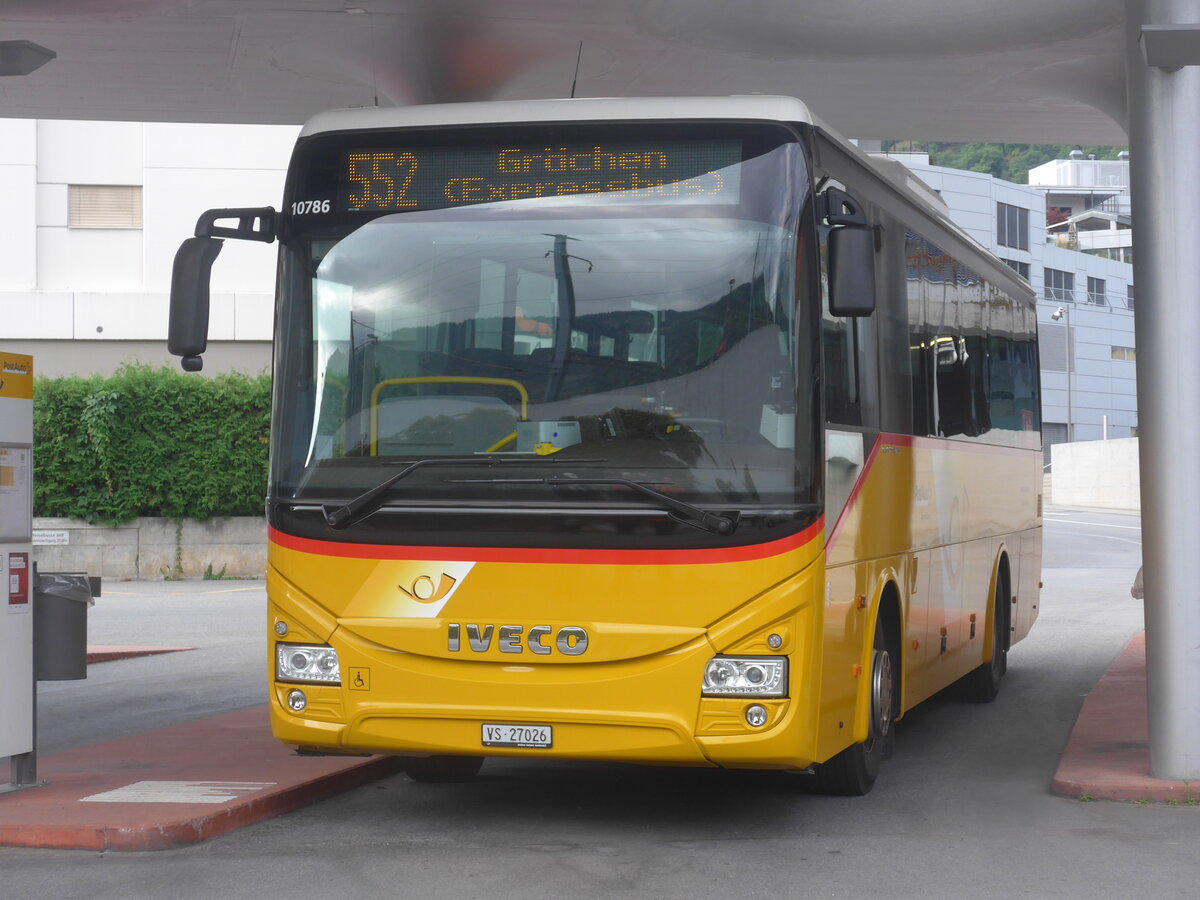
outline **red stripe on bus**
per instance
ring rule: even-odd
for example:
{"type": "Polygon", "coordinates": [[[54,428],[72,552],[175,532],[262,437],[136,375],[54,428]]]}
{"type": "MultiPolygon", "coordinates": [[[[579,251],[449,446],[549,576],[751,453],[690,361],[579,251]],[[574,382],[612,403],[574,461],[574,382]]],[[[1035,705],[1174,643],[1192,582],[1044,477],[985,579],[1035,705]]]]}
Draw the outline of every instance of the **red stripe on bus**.
{"type": "MultiPolygon", "coordinates": [[[[883,442],[884,435],[880,434],[876,438],[866,459],[859,476],[852,489],[826,542],[826,553],[833,547],[849,512],[856,500],[865,482],[879,449],[883,442]]],[[[889,435],[889,443],[912,446],[913,436],[889,435]]]]}
{"type": "Polygon", "coordinates": [[[690,565],[738,562],[766,559],[796,550],[815,539],[824,528],[823,517],[797,534],[769,542],[735,547],[686,550],[623,550],[610,549],[458,547],[359,544],[320,540],[289,535],[269,527],[268,536],[272,543],[289,550],[334,557],[364,559],[602,565],[690,565]]]}

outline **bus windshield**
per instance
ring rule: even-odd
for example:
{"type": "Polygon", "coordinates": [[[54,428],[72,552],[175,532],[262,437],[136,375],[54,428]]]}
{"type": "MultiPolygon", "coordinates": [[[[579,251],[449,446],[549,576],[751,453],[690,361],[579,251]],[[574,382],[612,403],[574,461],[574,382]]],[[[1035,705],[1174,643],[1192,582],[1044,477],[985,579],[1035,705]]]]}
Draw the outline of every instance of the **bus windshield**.
{"type": "Polygon", "coordinates": [[[807,312],[797,321],[797,219],[806,186],[799,148],[778,128],[769,139],[635,139],[602,145],[584,135],[556,136],[562,158],[521,150],[548,142],[516,139],[507,128],[504,141],[439,147],[392,135],[385,151],[341,138],[309,156],[332,161],[309,180],[295,178],[285,222],[277,381],[292,386],[278,410],[272,494],[279,498],[335,503],[379,483],[407,462],[440,458],[504,458],[505,469],[424,466],[400,484],[390,502],[524,502],[551,506],[580,500],[536,483],[538,475],[589,480],[606,502],[637,505],[636,497],[594,485],[601,478],[634,480],[693,504],[794,507],[814,499],[811,386],[797,389],[797,344],[814,340],[807,312]],[[598,190],[556,172],[556,164],[614,170],[598,190]],[[304,214],[323,193],[331,198],[328,216],[304,214]],[[418,173],[440,167],[431,185],[418,173]]]}

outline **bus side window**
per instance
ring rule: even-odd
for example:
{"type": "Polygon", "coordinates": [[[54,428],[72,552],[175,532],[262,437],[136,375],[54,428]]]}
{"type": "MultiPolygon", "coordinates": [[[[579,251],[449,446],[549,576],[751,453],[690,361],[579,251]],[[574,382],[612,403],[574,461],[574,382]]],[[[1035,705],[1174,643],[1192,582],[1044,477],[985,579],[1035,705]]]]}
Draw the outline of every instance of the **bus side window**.
{"type": "Polygon", "coordinates": [[[975,433],[972,421],[970,355],[965,338],[951,334],[937,336],[934,343],[938,423],[938,433],[944,437],[962,434],[971,435],[975,433]]]}
{"type": "Polygon", "coordinates": [[[921,237],[910,230],[906,234],[906,254],[905,273],[907,296],[910,366],[912,381],[913,435],[927,436],[935,433],[934,420],[936,356],[933,346],[933,336],[929,332],[925,301],[928,280],[925,271],[927,264],[927,246],[921,237]]]}

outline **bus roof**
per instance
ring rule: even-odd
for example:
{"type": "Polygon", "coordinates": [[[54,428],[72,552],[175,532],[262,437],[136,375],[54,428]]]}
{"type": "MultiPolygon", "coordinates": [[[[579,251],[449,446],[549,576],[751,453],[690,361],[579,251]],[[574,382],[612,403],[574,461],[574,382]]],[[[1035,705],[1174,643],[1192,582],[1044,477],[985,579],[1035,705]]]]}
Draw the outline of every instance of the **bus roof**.
{"type": "Polygon", "coordinates": [[[792,97],[753,94],[744,96],[704,97],[581,98],[511,101],[469,102],[399,107],[342,109],[323,112],[312,117],[301,130],[301,137],[332,131],[412,127],[460,126],[478,124],[523,123],[572,121],[702,119],[756,120],[801,123],[812,123],[816,121],[805,104],[792,97]]]}

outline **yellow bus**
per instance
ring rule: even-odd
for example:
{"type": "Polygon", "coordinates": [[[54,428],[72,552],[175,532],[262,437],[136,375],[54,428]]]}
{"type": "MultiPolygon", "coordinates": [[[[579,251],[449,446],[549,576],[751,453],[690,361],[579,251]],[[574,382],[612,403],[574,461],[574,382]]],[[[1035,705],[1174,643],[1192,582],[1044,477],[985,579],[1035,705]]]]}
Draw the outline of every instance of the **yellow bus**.
{"type": "Polygon", "coordinates": [[[175,259],[169,346],[194,371],[205,349],[209,271],[225,237],[279,242],[267,579],[271,724],[277,738],[303,752],[397,754],[415,780],[472,778],[486,757],[558,758],[805,772],[817,791],[865,794],[893,745],[895,720],[952,683],[969,700],[995,697],[1010,645],[1027,634],[1037,614],[1042,520],[1039,387],[1034,298],[1026,283],[952,224],[940,199],[892,161],[872,158],[830,132],[793,98],[753,96],[474,103],[321,113],[300,132],[280,209],[209,210],[175,259]]]}

